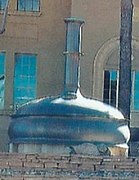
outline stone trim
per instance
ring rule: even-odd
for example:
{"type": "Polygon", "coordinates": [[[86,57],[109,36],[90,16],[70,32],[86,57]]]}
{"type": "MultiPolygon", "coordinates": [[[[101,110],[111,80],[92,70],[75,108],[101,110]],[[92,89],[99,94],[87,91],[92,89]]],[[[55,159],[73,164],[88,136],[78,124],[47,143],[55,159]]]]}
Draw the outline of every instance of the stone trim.
{"type": "MultiPolygon", "coordinates": [[[[118,48],[119,44],[119,37],[114,37],[105,42],[100,48],[97,53],[94,59],[93,68],[93,75],[92,90],[93,88],[92,96],[96,98],[97,99],[102,100],[103,98],[103,84],[104,86],[103,80],[104,75],[103,70],[105,66],[107,60],[110,54],[116,50],[118,48]]],[[[137,37],[133,37],[133,43],[132,41],[133,47],[139,51],[139,38],[137,37]]]]}

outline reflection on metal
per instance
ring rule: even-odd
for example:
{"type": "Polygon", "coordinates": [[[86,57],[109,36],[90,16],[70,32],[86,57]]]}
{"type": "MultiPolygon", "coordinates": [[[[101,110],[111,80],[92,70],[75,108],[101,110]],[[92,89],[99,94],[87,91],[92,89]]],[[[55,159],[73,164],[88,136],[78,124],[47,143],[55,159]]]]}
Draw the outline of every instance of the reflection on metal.
{"type": "Polygon", "coordinates": [[[66,100],[60,97],[58,98],[45,98],[31,102],[20,108],[13,117],[13,120],[10,127],[9,132],[10,137],[12,142],[17,143],[45,143],[60,144],[58,143],[71,144],[76,144],[86,142],[102,143],[106,143],[110,145],[121,144],[126,144],[129,139],[129,132],[127,122],[122,115],[118,110],[113,108],[98,101],[91,99],[87,99],[81,96],[80,92],[78,91],[76,99],[71,99],[66,100]]]}
{"type": "Polygon", "coordinates": [[[30,144],[38,144],[57,145],[65,145],[69,146],[72,145],[76,145],[84,143],[92,143],[97,145],[103,143],[110,147],[119,147],[124,149],[128,149],[128,143],[130,136],[128,125],[128,121],[124,119],[124,118],[120,111],[104,103],[97,100],[86,98],[81,95],[79,85],[79,61],[82,54],[81,49],[81,32],[84,21],[73,18],[68,18],[65,20],[67,27],[67,33],[66,31],[67,38],[65,56],[65,76],[64,91],[61,96],[57,97],[49,97],[35,100],[28,103],[19,108],[16,112],[12,117],[12,121],[9,128],[9,135],[11,144],[15,145],[30,144]]]}

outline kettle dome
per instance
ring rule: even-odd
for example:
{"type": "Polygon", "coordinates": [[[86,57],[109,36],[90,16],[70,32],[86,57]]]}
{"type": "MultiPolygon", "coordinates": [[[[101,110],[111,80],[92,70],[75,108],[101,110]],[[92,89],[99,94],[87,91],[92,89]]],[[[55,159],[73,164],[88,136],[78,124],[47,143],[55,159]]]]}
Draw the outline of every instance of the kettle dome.
{"type": "Polygon", "coordinates": [[[130,136],[128,125],[128,121],[124,119],[122,113],[117,109],[97,100],[83,97],[80,92],[79,81],[79,61],[82,54],[81,49],[81,27],[84,21],[74,18],[67,18],[65,21],[67,26],[66,37],[66,51],[64,52],[65,56],[65,72],[64,87],[64,91],[61,96],[55,97],[46,97],[34,100],[23,105],[12,115],[12,121],[10,124],[8,132],[11,144],[34,144],[49,145],[68,145],[68,146],[81,144],[86,143],[100,144],[103,143],[110,147],[115,146],[121,147],[127,149],[128,147],[127,143],[128,143],[130,136]]]}
{"type": "Polygon", "coordinates": [[[121,112],[114,108],[99,101],[92,99],[88,99],[82,96],[78,90],[77,98],[67,100],[61,97],[51,97],[39,99],[30,102],[20,107],[12,117],[12,122],[9,128],[9,134],[10,138],[13,143],[40,143],[61,144],[68,145],[84,143],[88,142],[96,144],[103,143],[110,145],[120,144],[125,145],[129,139],[128,121],[124,119],[124,118],[121,112]],[[121,128],[125,130],[120,131],[121,128]]]}
{"type": "Polygon", "coordinates": [[[19,108],[14,116],[16,117],[21,116],[28,116],[32,115],[36,116],[40,115],[55,116],[71,116],[75,115],[82,116],[89,116],[105,118],[122,119],[124,120],[124,117],[120,111],[115,108],[100,101],[94,99],[86,98],[82,96],[79,90],[78,89],[77,96],[77,97],[73,99],[66,99],[61,96],[57,97],[45,97],[31,101],[32,102],[27,103],[19,108]]]}

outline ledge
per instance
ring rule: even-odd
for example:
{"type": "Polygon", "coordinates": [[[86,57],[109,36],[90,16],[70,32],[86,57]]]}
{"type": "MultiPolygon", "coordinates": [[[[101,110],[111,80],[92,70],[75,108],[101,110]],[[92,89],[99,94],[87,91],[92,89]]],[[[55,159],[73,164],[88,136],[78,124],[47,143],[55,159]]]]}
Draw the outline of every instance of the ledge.
{"type": "MultiPolygon", "coordinates": [[[[34,12],[20,11],[15,11],[13,12],[8,12],[8,16],[12,16],[10,15],[15,16],[21,16],[34,17],[40,17],[42,14],[42,12],[34,12]]],[[[3,11],[1,9],[0,11],[0,15],[3,15],[3,11]]]]}

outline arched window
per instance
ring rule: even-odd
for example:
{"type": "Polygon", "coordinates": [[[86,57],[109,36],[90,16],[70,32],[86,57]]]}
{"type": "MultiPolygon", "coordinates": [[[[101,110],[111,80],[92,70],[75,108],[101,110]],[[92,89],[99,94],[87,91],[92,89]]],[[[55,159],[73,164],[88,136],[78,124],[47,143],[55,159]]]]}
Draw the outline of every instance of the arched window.
{"type": "MultiPolygon", "coordinates": [[[[104,79],[103,96],[103,101],[115,107],[117,107],[118,103],[118,89],[119,77],[118,62],[119,64],[118,56],[119,58],[118,52],[111,53],[111,55],[108,59],[105,66],[104,71],[104,79]],[[117,57],[114,55],[117,53],[117,57]]],[[[131,75],[132,79],[131,90],[131,110],[133,110],[138,111],[139,109],[139,63],[138,58],[139,60],[139,55],[138,51],[134,50],[133,49],[132,64],[132,70],[131,75]]],[[[126,82],[126,79],[125,80],[126,82]]]]}

